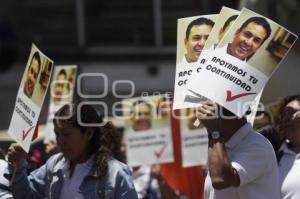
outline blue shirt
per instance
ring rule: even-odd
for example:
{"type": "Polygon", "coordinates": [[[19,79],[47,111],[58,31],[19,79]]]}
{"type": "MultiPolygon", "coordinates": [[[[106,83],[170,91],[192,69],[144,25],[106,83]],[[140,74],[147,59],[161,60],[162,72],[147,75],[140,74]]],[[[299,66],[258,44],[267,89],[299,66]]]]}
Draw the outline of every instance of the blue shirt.
{"type": "MultiPolygon", "coordinates": [[[[15,176],[11,185],[11,189],[14,197],[14,199],[38,199],[42,198],[53,199],[58,199],[60,195],[63,182],[63,169],[67,163],[67,160],[60,154],[58,154],[53,156],[41,167],[32,172],[27,177],[27,164],[24,160],[16,171],[15,176]]],[[[81,193],[84,197],[84,199],[138,199],[132,180],[129,168],[124,164],[114,159],[108,160],[108,170],[106,176],[102,178],[98,178],[96,175],[96,164],[93,165],[87,176],[85,176],[79,188],[81,193]]],[[[11,174],[14,170],[13,165],[9,165],[8,169],[11,174]]]]}

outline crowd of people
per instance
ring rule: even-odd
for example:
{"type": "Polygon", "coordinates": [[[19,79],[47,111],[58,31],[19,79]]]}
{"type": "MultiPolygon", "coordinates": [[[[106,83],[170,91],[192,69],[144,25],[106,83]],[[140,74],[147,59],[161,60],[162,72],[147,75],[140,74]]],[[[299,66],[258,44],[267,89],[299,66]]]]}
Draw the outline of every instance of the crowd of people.
{"type": "MultiPolygon", "coordinates": [[[[268,112],[257,112],[253,127],[247,122],[245,117],[239,118],[226,109],[211,101],[205,102],[197,111],[197,116],[201,124],[205,126],[208,132],[208,158],[207,165],[187,169],[181,168],[180,158],[177,152],[180,144],[174,140],[175,162],[167,164],[145,165],[131,168],[126,165],[126,144],[121,132],[112,123],[108,122],[103,126],[91,127],[83,126],[77,120],[79,114],[83,122],[92,124],[102,122],[103,119],[92,106],[88,105],[83,106],[80,112],[77,112],[77,105],[65,105],[56,112],[54,122],[56,141],[48,144],[46,148],[47,160],[44,162],[43,153],[34,148],[29,155],[16,143],[11,144],[7,151],[1,150],[0,182],[0,199],[13,198],[17,199],[36,198],[58,198],[149,199],[211,199],[215,198],[272,199],[296,199],[300,197],[299,181],[300,177],[300,95],[286,96],[279,105],[276,117],[272,118],[268,112]],[[68,115],[68,119],[61,119],[68,115]],[[180,178],[184,183],[180,185],[180,178]]],[[[179,125],[173,124],[173,140],[179,125]]]]}

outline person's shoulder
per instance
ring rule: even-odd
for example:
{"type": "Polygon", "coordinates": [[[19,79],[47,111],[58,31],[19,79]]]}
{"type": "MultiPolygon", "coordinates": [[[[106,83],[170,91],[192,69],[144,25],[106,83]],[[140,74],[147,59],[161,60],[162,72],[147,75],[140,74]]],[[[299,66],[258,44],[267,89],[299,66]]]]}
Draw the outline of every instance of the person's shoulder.
{"type": "Polygon", "coordinates": [[[112,173],[114,173],[120,175],[131,175],[131,171],[129,167],[125,164],[113,158],[108,161],[109,168],[109,172],[112,173]]]}
{"type": "Polygon", "coordinates": [[[47,161],[48,162],[54,161],[58,161],[62,159],[63,159],[63,154],[62,153],[59,153],[55,154],[50,157],[49,158],[47,161]]]}
{"type": "Polygon", "coordinates": [[[47,167],[54,168],[55,165],[57,165],[57,163],[64,159],[63,155],[62,153],[58,153],[53,155],[45,162],[47,163],[45,163],[47,167]]]}
{"type": "Polygon", "coordinates": [[[109,168],[108,167],[109,177],[109,181],[116,182],[114,183],[120,184],[120,182],[124,186],[130,189],[134,189],[134,186],[132,180],[132,173],[129,167],[125,164],[113,158],[109,160],[108,164],[109,168]]]}
{"type": "Polygon", "coordinates": [[[248,135],[246,140],[245,140],[251,148],[256,148],[258,150],[270,151],[274,151],[272,144],[270,143],[268,139],[261,134],[257,132],[257,131],[252,128],[251,127],[250,133],[248,135]]]}

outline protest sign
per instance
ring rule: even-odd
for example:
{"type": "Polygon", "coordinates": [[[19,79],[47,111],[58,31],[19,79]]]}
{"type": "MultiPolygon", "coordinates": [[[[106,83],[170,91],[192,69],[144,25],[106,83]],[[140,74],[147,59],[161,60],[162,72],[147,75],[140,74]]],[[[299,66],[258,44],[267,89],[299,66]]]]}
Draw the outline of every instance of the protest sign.
{"type": "Polygon", "coordinates": [[[126,144],[127,164],[131,166],[137,166],[145,164],[150,164],[172,162],[174,158],[173,155],[173,149],[172,136],[170,126],[170,104],[167,96],[155,96],[151,97],[146,97],[127,99],[122,101],[123,117],[127,119],[124,136],[125,136],[126,144]]]}
{"type": "Polygon", "coordinates": [[[216,47],[222,39],[223,37],[234,23],[240,13],[240,11],[236,10],[226,7],[222,7],[222,8],[215,21],[215,24],[211,32],[210,33],[208,38],[203,49],[203,51],[216,48],[216,47]]]}
{"type": "MultiPolygon", "coordinates": [[[[215,23],[203,48],[202,53],[207,53],[206,51],[210,52],[211,50],[215,49],[218,44],[229,29],[236,19],[240,13],[241,12],[227,7],[222,7],[221,11],[220,12],[217,16],[215,22],[215,23]]],[[[207,98],[197,93],[191,91],[187,89],[187,85],[185,89],[185,94],[184,101],[186,105],[185,107],[191,107],[200,106],[200,103],[206,100],[207,100],[207,98]]],[[[198,68],[201,68],[201,63],[198,62],[196,67],[192,70],[196,70],[195,69],[199,72],[198,68]]],[[[191,77],[190,75],[189,78],[191,77]]]]}
{"type": "Polygon", "coordinates": [[[190,167],[200,165],[206,165],[207,161],[208,145],[208,137],[206,128],[205,128],[201,122],[200,121],[200,125],[195,125],[195,121],[197,121],[196,112],[196,108],[187,108],[189,109],[184,109],[180,110],[180,114],[181,118],[180,122],[181,130],[181,140],[182,162],[182,166],[185,167],[190,167]]]}
{"type": "Polygon", "coordinates": [[[296,40],[297,36],[287,30],[274,22],[256,13],[244,8],[239,16],[218,45],[215,50],[209,50],[201,54],[199,61],[201,64],[191,78],[188,87],[189,91],[206,97],[216,102],[226,108],[240,117],[244,115],[264,86],[296,40]]]}
{"type": "Polygon", "coordinates": [[[72,103],[73,99],[74,91],[75,87],[76,77],[77,66],[75,65],[67,65],[63,66],[55,66],[54,73],[53,71],[53,76],[50,89],[50,103],[48,111],[48,116],[46,126],[46,132],[44,140],[44,143],[48,143],[50,140],[55,141],[56,137],[54,132],[54,128],[53,121],[54,115],[63,105],[67,104],[72,103]]]}
{"type": "Polygon", "coordinates": [[[46,57],[33,43],[30,54],[17,95],[16,102],[8,131],[8,134],[19,144],[20,144],[25,151],[28,152],[31,144],[33,134],[37,125],[38,120],[44,99],[48,88],[53,66],[53,61],[46,57]]]}
{"type": "MultiPolygon", "coordinates": [[[[214,25],[214,22],[217,15],[204,15],[202,16],[198,16],[179,19],[178,20],[177,45],[177,50],[176,73],[174,91],[174,101],[173,108],[174,110],[179,109],[196,106],[195,104],[184,101],[187,88],[187,83],[189,78],[192,74],[193,70],[197,65],[197,61],[199,57],[207,39],[214,25]]],[[[195,98],[196,96],[191,95],[190,98],[195,98]]]]}

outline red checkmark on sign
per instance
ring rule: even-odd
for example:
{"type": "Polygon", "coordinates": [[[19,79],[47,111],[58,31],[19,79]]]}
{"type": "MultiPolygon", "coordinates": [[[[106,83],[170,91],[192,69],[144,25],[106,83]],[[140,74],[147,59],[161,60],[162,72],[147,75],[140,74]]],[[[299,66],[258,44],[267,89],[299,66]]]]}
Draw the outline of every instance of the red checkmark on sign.
{"type": "Polygon", "coordinates": [[[232,95],[232,92],[228,90],[227,89],[227,93],[226,102],[230,102],[239,98],[247,96],[257,94],[255,93],[243,93],[235,95],[232,95]]]}
{"type": "Polygon", "coordinates": [[[35,126],[32,126],[30,129],[25,132],[23,129],[22,133],[22,141],[24,141],[30,132],[35,126]]]}
{"type": "Polygon", "coordinates": [[[160,150],[161,151],[155,152],[157,151],[154,152],[155,156],[159,159],[160,158],[162,154],[165,150],[167,146],[167,144],[165,143],[160,150]]]}

